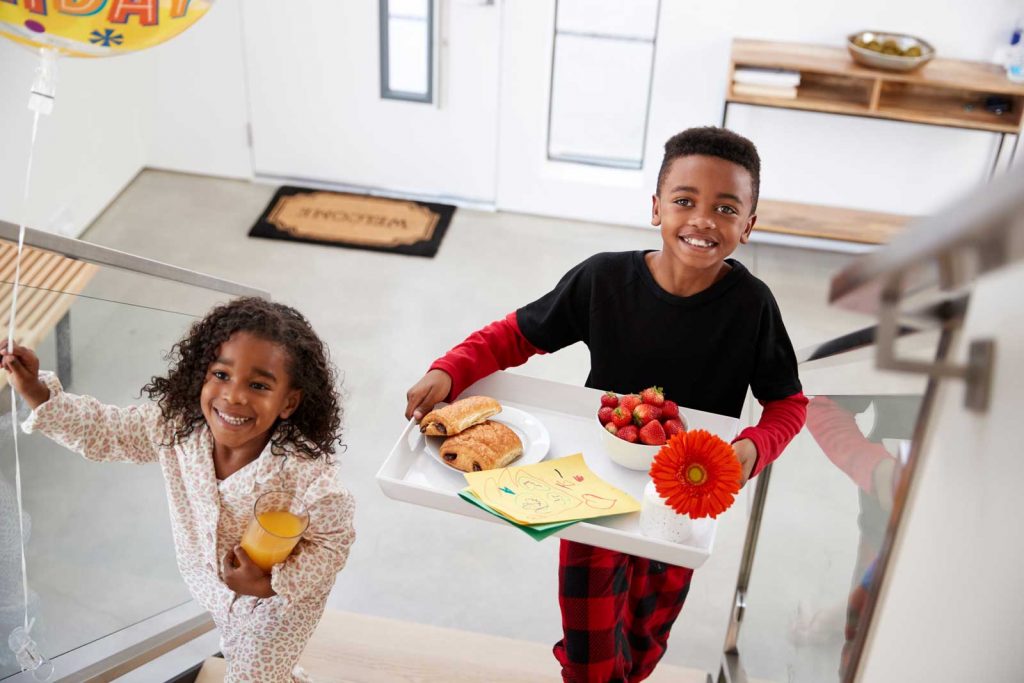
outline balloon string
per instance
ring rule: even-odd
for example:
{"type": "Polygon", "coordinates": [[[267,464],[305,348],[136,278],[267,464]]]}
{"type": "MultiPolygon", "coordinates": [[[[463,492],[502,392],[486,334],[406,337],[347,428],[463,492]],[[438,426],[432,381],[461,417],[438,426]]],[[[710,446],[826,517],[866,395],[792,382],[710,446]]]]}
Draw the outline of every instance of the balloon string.
{"type": "MultiPolygon", "coordinates": [[[[13,382],[10,382],[12,432],[15,460],[15,484],[21,544],[21,566],[24,610],[24,624],[26,633],[30,632],[29,613],[29,599],[27,579],[27,568],[25,546],[25,526],[24,521],[18,438],[17,397],[13,382]]],[[[9,352],[13,350],[15,324],[25,230],[25,215],[27,211],[32,169],[40,112],[34,111],[32,132],[25,178],[22,211],[22,220],[19,226],[19,232],[15,272],[9,321],[8,342],[7,348],[9,352]]]]}

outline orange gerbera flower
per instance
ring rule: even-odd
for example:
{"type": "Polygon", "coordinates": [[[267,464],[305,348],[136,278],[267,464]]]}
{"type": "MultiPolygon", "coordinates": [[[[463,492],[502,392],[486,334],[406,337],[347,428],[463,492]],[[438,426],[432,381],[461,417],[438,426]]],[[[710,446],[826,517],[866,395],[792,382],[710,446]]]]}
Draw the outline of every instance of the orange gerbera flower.
{"type": "Polygon", "coordinates": [[[655,456],[649,473],[659,494],[678,514],[688,514],[691,518],[715,517],[733,504],[743,471],[731,445],[703,429],[674,434],[655,456]]]}

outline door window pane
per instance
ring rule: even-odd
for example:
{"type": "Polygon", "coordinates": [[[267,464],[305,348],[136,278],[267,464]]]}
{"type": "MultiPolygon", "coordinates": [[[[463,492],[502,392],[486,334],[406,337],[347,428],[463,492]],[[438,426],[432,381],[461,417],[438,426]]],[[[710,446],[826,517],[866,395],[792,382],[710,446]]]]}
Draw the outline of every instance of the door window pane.
{"type": "Polygon", "coordinates": [[[380,0],[381,90],[381,98],[428,102],[432,102],[433,60],[433,0],[380,0]]]}
{"type": "Polygon", "coordinates": [[[639,39],[654,40],[658,23],[658,0],[559,0],[557,4],[557,31],[584,34],[595,34],[639,39]]]}
{"type": "Polygon", "coordinates": [[[643,163],[658,15],[658,0],[558,0],[549,116],[548,159],[621,168],[641,168],[643,163]]]}

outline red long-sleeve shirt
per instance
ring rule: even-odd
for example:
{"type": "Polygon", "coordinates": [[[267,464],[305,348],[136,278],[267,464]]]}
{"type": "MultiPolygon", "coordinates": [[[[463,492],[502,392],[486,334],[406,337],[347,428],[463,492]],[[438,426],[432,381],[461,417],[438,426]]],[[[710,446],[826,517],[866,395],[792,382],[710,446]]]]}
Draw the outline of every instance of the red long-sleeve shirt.
{"type": "MultiPolygon", "coordinates": [[[[452,400],[470,385],[494,372],[523,364],[533,355],[545,353],[529,342],[519,329],[516,313],[512,312],[503,319],[496,321],[473,333],[432,364],[430,369],[438,369],[447,373],[453,381],[448,400],[452,400]]],[[[772,401],[761,401],[763,412],[757,425],[745,428],[734,440],[749,439],[754,443],[759,455],[750,476],[755,476],[778,457],[785,447],[800,430],[805,422],[808,401],[801,391],[783,399],[772,401]]]]}

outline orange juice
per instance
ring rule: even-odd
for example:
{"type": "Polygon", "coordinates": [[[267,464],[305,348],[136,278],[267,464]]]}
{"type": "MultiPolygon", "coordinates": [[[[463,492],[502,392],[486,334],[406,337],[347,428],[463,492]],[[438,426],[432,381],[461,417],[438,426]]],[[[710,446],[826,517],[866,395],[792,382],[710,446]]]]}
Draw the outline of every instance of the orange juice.
{"type": "Polygon", "coordinates": [[[305,529],[308,519],[283,510],[260,512],[250,523],[242,539],[240,544],[255,564],[269,572],[273,566],[287,559],[305,529]]]}

